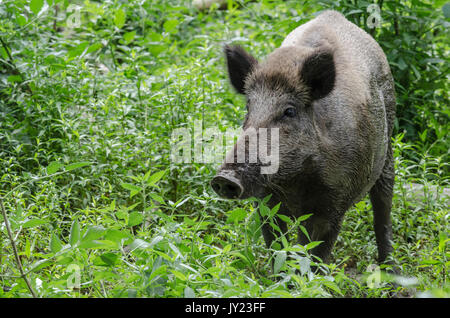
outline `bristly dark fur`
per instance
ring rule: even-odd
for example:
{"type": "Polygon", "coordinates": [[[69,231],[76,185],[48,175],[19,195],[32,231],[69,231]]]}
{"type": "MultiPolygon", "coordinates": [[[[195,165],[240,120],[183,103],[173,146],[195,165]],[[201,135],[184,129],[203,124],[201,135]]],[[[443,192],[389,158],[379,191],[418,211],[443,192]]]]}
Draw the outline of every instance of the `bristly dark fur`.
{"type": "Polygon", "coordinates": [[[336,74],[332,51],[322,49],[308,57],[304,63],[301,72],[301,76],[305,82],[311,89],[311,96],[313,100],[319,99],[324,97],[330,93],[334,86],[336,74]]]}
{"type": "Polygon", "coordinates": [[[226,58],[228,71],[230,80],[233,86],[239,93],[244,94],[244,89],[246,76],[250,73],[253,67],[257,64],[257,60],[243,49],[239,46],[233,46],[227,45],[224,47],[224,51],[226,58]]]}
{"type": "MultiPolygon", "coordinates": [[[[395,174],[391,138],[396,110],[394,84],[387,59],[381,48],[372,37],[335,11],[325,11],[311,21],[297,28],[288,35],[280,46],[259,63],[241,48],[226,46],[225,51],[231,82],[238,92],[246,95],[248,108],[244,129],[277,128],[279,133],[279,165],[274,173],[261,176],[259,165],[226,160],[219,170],[217,180],[224,180],[224,176],[232,176],[223,188],[215,182],[217,193],[225,197],[243,199],[252,196],[260,198],[272,195],[267,205],[270,209],[280,202],[279,213],[295,218],[306,213],[312,213],[304,225],[309,235],[299,230],[298,237],[300,244],[306,244],[311,241],[323,241],[311,251],[325,262],[329,257],[334,243],[338,235],[345,212],[369,192],[374,212],[374,225],[380,262],[385,262],[392,249],[392,231],[390,215],[395,174]],[[287,110],[294,108],[295,116],[285,116],[287,110]]],[[[278,235],[268,224],[264,223],[261,231],[269,248],[278,235]]],[[[247,151],[246,139],[243,133],[234,147],[241,146],[247,151]]],[[[286,223],[275,217],[275,221],[282,233],[286,233],[286,223]]],[[[227,155],[228,160],[237,154],[230,151],[227,155]]]]}

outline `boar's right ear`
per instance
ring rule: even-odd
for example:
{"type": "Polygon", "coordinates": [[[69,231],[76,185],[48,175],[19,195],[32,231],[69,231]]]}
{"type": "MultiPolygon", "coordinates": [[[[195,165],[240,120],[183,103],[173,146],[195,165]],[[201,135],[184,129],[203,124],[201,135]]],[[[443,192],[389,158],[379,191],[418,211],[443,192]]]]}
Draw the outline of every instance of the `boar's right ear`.
{"type": "Polygon", "coordinates": [[[256,59],[248,53],[240,46],[235,46],[225,45],[224,50],[227,62],[227,66],[230,80],[232,85],[239,93],[244,94],[245,92],[245,82],[246,78],[256,64],[258,63],[256,59]]]}

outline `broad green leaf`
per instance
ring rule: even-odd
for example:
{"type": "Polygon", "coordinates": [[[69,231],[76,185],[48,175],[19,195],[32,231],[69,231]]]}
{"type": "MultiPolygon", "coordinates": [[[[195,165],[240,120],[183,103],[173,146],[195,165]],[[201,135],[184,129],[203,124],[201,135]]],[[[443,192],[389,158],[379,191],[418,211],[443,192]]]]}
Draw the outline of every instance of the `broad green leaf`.
{"type": "Polygon", "coordinates": [[[62,163],[55,161],[53,161],[48,165],[46,171],[47,169],[47,174],[50,175],[55,173],[61,168],[64,166],[62,163]]]}
{"type": "Polygon", "coordinates": [[[244,209],[240,208],[235,208],[237,209],[232,210],[229,216],[228,215],[227,223],[230,223],[239,222],[245,219],[247,215],[247,213],[244,209]]]}
{"type": "Polygon", "coordinates": [[[135,211],[129,214],[128,222],[128,226],[130,227],[138,225],[142,223],[144,218],[143,214],[139,212],[135,211]]]}
{"type": "Polygon", "coordinates": [[[102,48],[103,46],[103,44],[98,42],[99,43],[95,43],[89,46],[90,47],[86,50],[86,54],[94,52],[102,48]]]}
{"type": "Polygon", "coordinates": [[[75,246],[78,242],[80,238],[80,227],[79,223],[77,219],[75,219],[72,224],[70,233],[69,242],[71,246],[75,246]]]}
{"type": "Polygon", "coordinates": [[[105,235],[104,236],[105,240],[109,240],[118,243],[120,243],[122,239],[127,239],[132,238],[131,234],[127,233],[127,232],[115,229],[108,229],[105,235]]]}
{"type": "Polygon", "coordinates": [[[31,228],[40,225],[48,223],[48,221],[43,219],[32,219],[27,221],[21,226],[25,229],[27,228],[31,228]]]}
{"type": "Polygon", "coordinates": [[[136,249],[143,249],[150,248],[151,246],[151,244],[141,239],[135,239],[129,246],[128,244],[128,248],[131,252],[132,251],[136,249]]]}
{"type": "Polygon", "coordinates": [[[162,44],[150,44],[148,47],[149,52],[155,57],[159,56],[158,55],[166,50],[166,46],[162,44]]]}
{"type": "Polygon", "coordinates": [[[314,241],[309,243],[304,247],[308,250],[312,249],[322,243],[322,241],[314,241]]]}
{"type": "Polygon", "coordinates": [[[323,280],[322,281],[323,286],[324,285],[335,292],[336,293],[342,296],[343,294],[339,287],[333,282],[329,280],[325,279],[323,280]]]}
{"type": "Polygon", "coordinates": [[[193,298],[195,297],[195,293],[193,289],[188,286],[186,286],[184,290],[184,297],[187,298],[193,298]]]}
{"type": "Polygon", "coordinates": [[[30,9],[36,16],[39,13],[44,3],[44,1],[42,0],[31,0],[30,3],[30,9]]]}
{"type": "Polygon", "coordinates": [[[285,263],[287,257],[287,253],[284,251],[277,251],[276,254],[274,262],[274,273],[277,274],[285,263]]]}
{"type": "Polygon", "coordinates": [[[186,281],[187,280],[186,276],[182,273],[176,270],[171,270],[171,271],[174,275],[174,276],[183,281],[186,281]]]}
{"type": "Polygon", "coordinates": [[[30,271],[37,271],[41,269],[50,265],[54,264],[55,263],[51,260],[47,259],[43,259],[38,261],[31,266],[30,271]]]}
{"type": "Polygon", "coordinates": [[[133,184],[127,183],[121,183],[121,186],[125,189],[130,191],[130,198],[137,194],[143,190],[142,188],[137,186],[133,184]]]}
{"type": "Polygon", "coordinates": [[[281,214],[278,214],[277,217],[278,217],[283,221],[290,225],[293,224],[293,220],[289,217],[285,215],[281,214]]]}
{"type": "Polygon", "coordinates": [[[304,214],[306,215],[302,215],[298,218],[297,219],[298,222],[302,222],[306,220],[313,215],[311,214],[304,214]]]}
{"type": "Polygon", "coordinates": [[[115,213],[115,214],[117,218],[123,220],[128,221],[128,211],[124,210],[120,210],[115,213]]]}
{"type": "Polygon", "coordinates": [[[305,257],[298,256],[298,263],[300,267],[300,271],[302,275],[303,275],[310,271],[310,263],[311,263],[310,259],[309,259],[305,257]]]}
{"type": "Polygon", "coordinates": [[[151,193],[149,194],[151,198],[159,203],[160,203],[164,204],[165,202],[163,198],[157,194],[153,193],[151,193]]]}
{"type": "Polygon", "coordinates": [[[259,207],[259,212],[262,217],[269,216],[270,212],[270,209],[266,206],[263,204],[262,203],[259,207]]]}
{"type": "Polygon", "coordinates": [[[103,236],[106,230],[106,229],[101,226],[90,226],[86,231],[83,236],[81,240],[83,241],[81,242],[86,242],[99,239],[99,238],[103,236]]]}
{"type": "Polygon", "coordinates": [[[176,27],[178,26],[179,22],[179,20],[172,19],[174,20],[168,20],[164,22],[163,26],[166,32],[171,33],[175,33],[176,31],[176,27]]]}
{"type": "Polygon", "coordinates": [[[50,244],[50,251],[54,253],[56,253],[60,251],[63,247],[63,246],[57,235],[54,232],[51,237],[50,244]]]}
{"type": "Polygon", "coordinates": [[[157,172],[151,175],[148,179],[147,184],[151,186],[155,184],[162,178],[166,171],[164,170],[157,172]]]}
{"type": "Polygon", "coordinates": [[[83,167],[90,165],[91,165],[91,162],[79,162],[71,164],[65,166],[65,170],[68,171],[69,171],[83,167]]]}
{"type": "Polygon", "coordinates": [[[119,246],[118,245],[117,243],[109,240],[90,240],[88,241],[81,241],[81,242],[78,247],[84,249],[104,249],[117,250],[119,246]]]}
{"type": "Polygon", "coordinates": [[[111,267],[115,265],[117,262],[119,258],[119,257],[117,254],[110,252],[106,253],[105,253],[100,256],[101,260],[106,264],[111,267]]]}
{"type": "Polygon", "coordinates": [[[19,75],[9,75],[7,79],[9,83],[17,83],[22,82],[22,77],[19,75]]]}
{"type": "Polygon", "coordinates": [[[281,202],[279,203],[272,208],[270,212],[270,217],[274,217],[277,213],[281,205],[281,202]]]}
{"type": "Polygon", "coordinates": [[[134,39],[136,34],[136,31],[130,31],[132,32],[128,32],[123,35],[124,40],[126,44],[127,44],[131,43],[134,39]]]}
{"type": "Polygon", "coordinates": [[[121,9],[117,9],[119,10],[116,10],[114,18],[114,23],[116,27],[120,29],[124,26],[126,18],[126,13],[121,9]]]}
{"type": "Polygon", "coordinates": [[[16,23],[20,26],[22,27],[23,26],[27,23],[27,18],[22,13],[21,15],[17,15],[16,18],[16,23]]]}

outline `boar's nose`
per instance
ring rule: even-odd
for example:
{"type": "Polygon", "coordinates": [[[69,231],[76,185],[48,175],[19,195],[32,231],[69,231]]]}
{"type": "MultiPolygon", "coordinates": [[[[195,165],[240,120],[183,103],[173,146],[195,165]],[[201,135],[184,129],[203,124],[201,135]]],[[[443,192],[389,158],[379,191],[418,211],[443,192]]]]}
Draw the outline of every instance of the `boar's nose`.
{"type": "Polygon", "coordinates": [[[229,199],[236,199],[240,197],[244,191],[244,189],[239,179],[235,176],[235,172],[231,171],[223,170],[216,175],[211,182],[211,185],[214,191],[220,196],[229,199]]]}

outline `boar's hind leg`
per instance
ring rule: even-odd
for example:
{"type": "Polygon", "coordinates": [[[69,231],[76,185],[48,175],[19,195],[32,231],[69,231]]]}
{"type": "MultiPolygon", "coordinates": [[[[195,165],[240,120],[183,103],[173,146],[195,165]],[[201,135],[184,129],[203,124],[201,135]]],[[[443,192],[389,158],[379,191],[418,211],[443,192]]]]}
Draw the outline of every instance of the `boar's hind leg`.
{"type": "Polygon", "coordinates": [[[392,238],[391,209],[393,192],[393,188],[395,175],[393,158],[391,145],[389,145],[386,161],[382,173],[370,191],[370,199],[373,207],[374,215],[374,226],[378,250],[378,262],[383,263],[392,250],[391,242],[392,238]]]}

